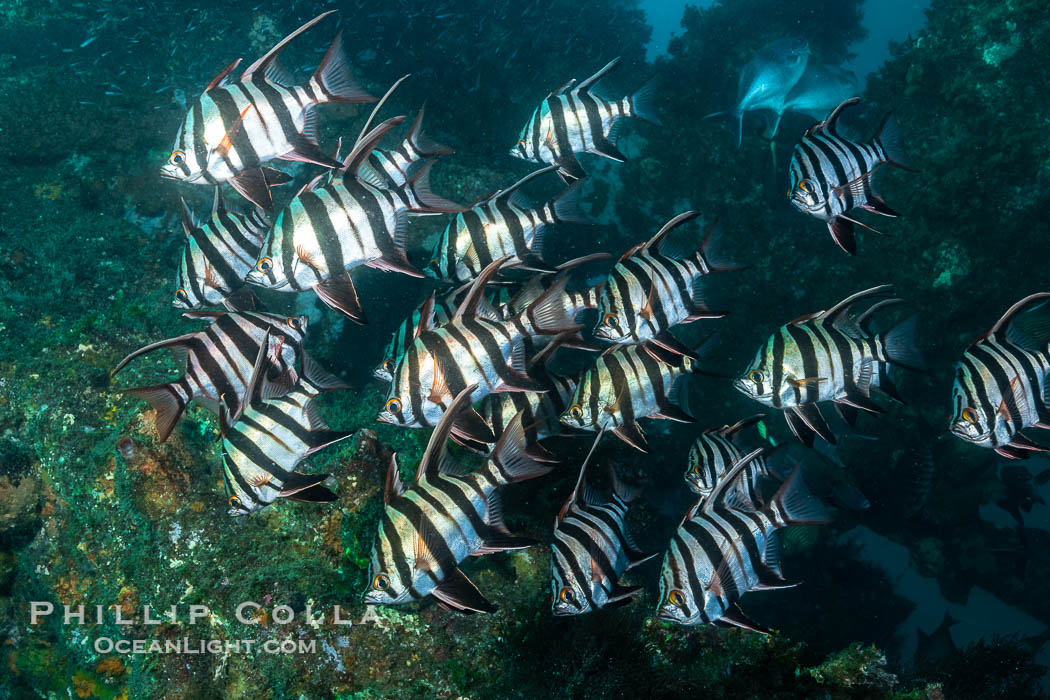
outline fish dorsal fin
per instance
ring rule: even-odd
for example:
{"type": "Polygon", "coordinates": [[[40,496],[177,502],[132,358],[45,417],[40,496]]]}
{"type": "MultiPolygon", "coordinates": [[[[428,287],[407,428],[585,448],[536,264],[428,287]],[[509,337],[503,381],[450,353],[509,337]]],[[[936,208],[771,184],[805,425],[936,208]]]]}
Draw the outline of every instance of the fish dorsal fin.
{"type": "Polygon", "coordinates": [[[596,253],[576,258],[565,262],[555,267],[555,269],[562,272],[574,269],[594,261],[610,259],[611,254],[602,252],[603,253],[596,253]]]}
{"type": "Polygon", "coordinates": [[[423,332],[433,328],[435,302],[436,300],[434,291],[426,300],[420,310],[420,315],[419,320],[413,334],[413,339],[418,339],[423,332]]]}
{"type": "Polygon", "coordinates": [[[594,85],[602,78],[619,65],[620,61],[620,57],[616,57],[597,72],[577,85],[575,89],[577,92],[589,90],[594,85]]]}
{"type": "Polygon", "coordinates": [[[728,471],[716,487],[704,500],[700,509],[708,513],[715,507],[724,502],[731,487],[749,463],[764,452],[765,448],[760,447],[739,458],[728,471]]]}
{"type": "Polygon", "coordinates": [[[699,212],[691,210],[677,215],[665,224],[644,246],[644,250],[658,252],[662,242],[668,233],[677,227],[699,216],[699,212]]]}
{"type": "Polygon", "coordinates": [[[540,175],[557,169],[558,165],[552,165],[534,171],[526,175],[513,184],[506,188],[498,191],[488,199],[493,199],[498,198],[503,199],[508,198],[516,192],[524,184],[540,175]]]}
{"type": "Polygon", "coordinates": [[[725,427],[719,430],[725,437],[731,441],[740,431],[752,425],[759,423],[765,416],[765,414],[757,414],[741,420],[731,426],[725,427]]]}
{"type": "Polygon", "coordinates": [[[405,486],[401,480],[399,466],[396,452],[391,455],[384,490],[384,501],[385,505],[390,505],[393,500],[402,494],[405,490],[405,486]]]}
{"type": "Polygon", "coordinates": [[[795,326],[816,318],[819,318],[826,312],[822,311],[818,311],[800,316],[790,321],[784,325],[795,326]]]}
{"type": "Polygon", "coordinates": [[[585,488],[585,474],[590,461],[605,431],[603,426],[599,431],[586,457],[581,466],[577,481],[572,492],[564,504],[557,517],[557,523],[561,523],[573,503],[577,502],[583,493],[585,488]]]}
{"type": "Polygon", "coordinates": [[[474,316],[477,312],[479,305],[484,298],[485,287],[505,263],[510,260],[511,256],[506,256],[490,263],[481,273],[471,286],[467,294],[452,315],[452,321],[465,316],[474,316]]]}
{"type": "Polygon", "coordinates": [[[291,41],[307,30],[315,25],[328,16],[336,12],[336,10],[330,10],[319,15],[313,19],[307,22],[288,35],[274,46],[267,53],[252,64],[244,71],[240,77],[240,81],[246,81],[251,79],[255,73],[260,71],[265,72],[267,67],[291,41]]]}
{"type": "Polygon", "coordinates": [[[478,384],[474,384],[461,391],[446,409],[430,437],[427,447],[418,467],[415,479],[417,485],[423,479],[429,477],[436,477],[440,470],[441,461],[446,450],[446,443],[457,419],[462,411],[472,406],[470,398],[478,384]]]}
{"type": "Polygon", "coordinates": [[[233,70],[235,70],[242,60],[241,58],[237,58],[219,73],[209,82],[204,91],[206,92],[218,87],[225,85],[228,81],[229,77],[233,70]]]}
{"type": "Polygon", "coordinates": [[[259,350],[249,379],[246,385],[243,401],[238,402],[237,410],[230,417],[230,425],[236,423],[247,406],[251,404],[256,397],[258,390],[265,375],[265,371],[268,358],[270,335],[271,331],[268,327],[260,344],[259,350]]]}
{"type": "Polygon", "coordinates": [[[982,338],[990,336],[1004,329],[1009,330],[1008,327],[1014,319],[1017,316],[1028,306],[1039,300],[1050,298],[1050,293],[1036,293],[1022,299],[1010,307],[989,331],[982,338]]]}
{"type": "Polygon", "coordinates": [[[391,130],[404,121],[406,117],[402,115],[384,121],[375,127],[357,141],[351,151],[342,162],[344,171],[350,173],[356,173],[378,142],[391,130]]]}
{"type": "Polygon", "coordinates": [[[182,226],[187,239],[191,236],[192,232],[200,227],[199,223],[196,218],[190,210],[184,198],[180,197],[180,210],[182,226]]]}
{"type": "Polygon", "coordinates": [[[851,295],[820,315],[823,321],[837,327],[841,324],[852,318],[848,313],[850,307],[858,301],[864,298],[874,296],[884,296],[893,293],[893,286],[888,284],[873,287],[851,295]]]}
{"type": "Polygon", "coordinates": [[[227,210],[223,196],[221,192],[221,186],[216,186],[211,214],[211,217],[214,218],[220,214],[226,212],[227,210]]]}
{"type": "Polygon", "coordinates": [[[359,142],[363,139],[370,128],[375,118],[379,111],[398,86],[408,78],[412,74],[406,74],[393,83],[382,97],[376,104],[362,128],[357,140],[359,142]]]}
{"type": "Polygon", "coordinates": [[[572,78],[555,90],[548,95],[548,99],[553,96],[560,95],[564,93],[575,85],[577,79],[572,78]]]}
{"type": "Polygon", "coordinates": [[[822,129],[827,131],[833,135],[837,135],[837,122],[843,110],[847,107],[854,106],[860,102],[860,97],[853,97],[846,100],[833,109],[827,118],[810,129],[809,133],[822,129]]]}

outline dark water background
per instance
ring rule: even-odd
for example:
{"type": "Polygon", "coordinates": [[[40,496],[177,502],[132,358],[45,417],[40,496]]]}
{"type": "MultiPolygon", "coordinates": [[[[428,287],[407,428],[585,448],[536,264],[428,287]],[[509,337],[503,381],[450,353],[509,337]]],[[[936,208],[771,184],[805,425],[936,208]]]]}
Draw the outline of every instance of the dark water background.
{"type": "MultiPolygon", "coordinates": [[[[1038,697],[1046,688],[1050,519],[1046,459],[1012,463],[946,435],[953,363],[1017,299],[1046,288],[1047,229],[1050,18],[1043,3],[932,0],[925,25],[915,25],[915,5],[866,7],[863,2],[716,2],[678,12],[668,50],[653,45],[647,18],[668,16],[630,0],[519,2],[462,0],[319,3],[41,2],[0,1],[0,159],[8,182],[0,206],[0,432],[3,436],[2,603],[9,612],[4,693],[26,697],[67,686],[99,694],[249,694],[253,682],[286,694],[605,696],[822,697],[825,688],[804,671],[858,642],[878,647],[888,660],[826,689],[834,697],[937,697],[1022,697],[1038,697]],[[310,515],[266,516],[265,525],[228,525],[217,480],[214,423],[200,410],[185,419],[173,446],[156,453],[136,420],[145,407],[118,395],[107,371],[133,348],[189,330],[169,306],[179,251],[178,196],[203,212],[211,193],[158,179],[186,103],[235,55],[252,60],[300,23],[328,8],[339,8],[353,72],[374,95],[409,72],[386,114],[412,114],[425,100],[427,133],[458,151],[435,167],[435,191],[465,203],[518,179],[531,167],[506,155],[538,100],[571,77],[582,79],[617,55],[624,61],[604,90],[619,97],[657,75],[662,127],[633,121],[623,132],[624,165],[586,157],[588,206],[599,224],[561,229],[546,249],[554,262],[600,250],[617,253],[649,237],[670,217],[689,208],[722,221],[726,250],[749,269],[717,278],[713,302],[731,312],[725,320],[683,330],[694,341],[718,327],[710,362],[716,370],[735,376],[776,326],[876,284],[893,283],[919,322],[928,371],[900,377],[906,403],[861,426],[872,439],[846,435],[838,447],[788,451],[820,474],[825,495],[842,506],[833,525],[786,534],[785,572],[800,587],[745,597],[747,614],[778,631],[776,642],[744,641],[742,632],[676,630],[645,621],[655,606],[657,564],[639,570],[648,596],[628,610],[584,620],[549,620],[544,584],[518,593],[507,563],[484,563],[488,594],[504,607],[495,621],[447,621],[429,607],[424,622],[442,627],[432,647],[407,633],[375,643],[354,667],[342,650],[290,670],[266,659],[258,664],[127,660],[117,673],[61,626],[44,633],[25,626],[25,601],[186,600],[187,586],[225,600],[283,592],[333,602],[357,602],[364,572],[339,558],[368,551],[375,521],[350,515],[376,501],[379,475],[335,524],[310,515]],[[861,233],[858,257],[844,256],[819,222],[792,210],[784,196],[791,146],[813,119],[788,114],[775,141],[776,169],[758,117],[748,116],[739,150],[733,120],[700,120],[734,101],[738,71],[763,44],[791,35],[809,39],[815,60],[872,70],[850,126],[869,135],[887,110],[895,110],[915,173],[886,172],[878,188],[902,218],[878,222],[888,236],[861,233]],[[191,530],[221,540],[208,559],[172,544],[191,530]],[[311,564],[322,546],[303,537],[326,537],[324,565],[311,564]],[[416,672],[400,667],[417,646],[416,672]],[[490,643],[484,665],[470,651],[490,643]],[[875,671],[897,675],[896,691],[875,671]],[[272,537],[274,557],[257,554],[272,537]],[[871,503],[858,510],[854,489],[871,503]]],[[[277,310],[311,314],[310,351],[355,387],[325,409],[335,427],[377,431],[376,450],[397,449],[414,465],[426,435],[373,424],[383,396],[369,375],[389,335],[429,288],[418,281],[365,269],[354,276],[372,323],[354,327],[310,299],[269,298],[277,310]]],[[[759,409],[723,380],[698,377],[688,395],[697,426],[650,424],[651,457],[609,441],[598,454],[653,485],[633,520],[643,547],[661,549],[679,520],[685,454],[697,428],[731,423],[759,409]]],[[[507,492],[511,528],[549,542],[549,524],[576,477],[575,467],[507,492]]],[[[305,74],[317,64],[334,32],[332,20],[288,48],[283,63],[305,74]]],[[[368,107],[322,106],[321,144],[330,149],[340,135],[356,134],[368,107]]],[[[421,265],[443,221],[422,218],[410,229],[410,255],[421,265]]],[[[578,465],[584,440],[559,443],[568,464],[578,465]]],[[[333,471],[361,455],[350,450],[319,460],[333,471]]],[[[791,439],[778,415],[769,426],[777,441],[791,439]]],[[[304,182],[311,169],[277,163],[304,182]]],[[[169,376],[159,357],[148,376],[169,376]]]]}

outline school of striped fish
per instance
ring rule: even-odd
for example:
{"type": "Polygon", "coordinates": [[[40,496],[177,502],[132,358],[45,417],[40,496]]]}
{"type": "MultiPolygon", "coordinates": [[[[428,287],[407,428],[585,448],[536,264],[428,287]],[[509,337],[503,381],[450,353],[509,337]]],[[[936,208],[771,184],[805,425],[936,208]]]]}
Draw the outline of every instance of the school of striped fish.
{"type": "MultiPolygon", "coordinates": [[[[711,276],[730,274],[740,266],[718,254],[719,224],[708,219],[699,242],[682,243],[679,230],[703,218],[695,210],[680,213],[614,260],[603,252],[555,265],[544,256],[544,237],[566,225],[588,222],[580,201],[587,175],[577,157],[584,152],[623,162],[617,135],[630,117],[658,124],[651,81],[626,98],[604,98],[598,83],[619,65],[616,58],[583,81],[570,80],[541,99],[509,153],[538,167],[508,186],[465,207],[431,191],[430,174],[435,161],[453,152],[424,135],[422,107],[396,146],[381,144],[407,117],[376,118],[402,77],[378,101],[359,86],[345,59],[340,32],[309,79],[298,81],[278,63],[282,49],[335,12],[309,20],[235,77],[241,59],[231,61],[187,107],[162,177],[214,188],[214,203],[207,217],[181,206],[185,245],[177,268],[173,306],[206,327],[132,351],[113,371],[158,348],[172,349],[183,374],[175,381],[124,390],[153,407],[158,438],[166,441],[193,400],[219,416],[222,473],[230,516],[254,514],[281,499],[323,504],[338,500],[336,478],[312,470],[309,457],[353,434],[328,427],[315,400],[324,393],[349,389],[306,351],[308,318],[267,313],[259,293],[313,294],[333,312],[363,325],[368,319],[349,272],[368,267],[413,278],[430,278],[432,290],[400,325],[380,357],[366,360],[389,389],[375,415],[380,423],[433,431],[411,484],[403,482],[396,453],[389,465],[363,602],[393,606],[432,597],[443,607],[466,613],[492,612],[497,608],[459,568],[468,557],[536,546],[536,540],[511,534],[504,522],[501,489],[561,468],[548,438],[572,433],[596,436],[555,522],[550,549],[552,614],[570,616],[630,604],[645,588],[620,581],[628,571],[662,554],[656,617],[680,625],[721,624],[763,631],[738,605],[745,593],[795,586],[782,572],[779,530],[828,522],[832,514],[808,489],[802,468],[782,465],[761,413],[698,432],[677,486],[693,502],[663,550],[644,551],[635,544],[628,515],[646,485],[626,482],[614,467],[596,470],[591,461],[606,431],[643,453],[652,448],[644,427],[659,419],[694,424],[686,399],[691,375],[705,371],[706,352],[679,339],[674,329],[700,321],[711,325],[726,312],[708,307],[706,290],[711,276]],[[353,142],[326,152],[318,143],[317,116],[321,104],[377,103],[353,142]],[[448,217],[427,264],[414,265],[405,249],[408,221],[414,216],[448,217]],[[271,188],[293,181],[273,161],[300,161],[322,169],[278,209],[271,188]],[[565,347],[595,354],[578,373],[557,373],[552,359],[565,347]],[[552,173],[564,180],[563,190],[547,201],[533,201],[523,187],[552,173]],[[229,207],[220,190],[228,183],[247,203],[229,207]]],[[[823,409],[830,405],[849,428],[864,414],[886,413],[877,396],[902,401],[897,385],[904,371],[923,371],[913,315],[887,328],[876,313],[901,304],[889,284],[855,292],[825,310],[804,313],[774,330],[733,384],[741,393],[781,415],[803,446],[838,441],[823,409]]],[[[816,67],[807,83],[808,44],[791,39],[769,45],[744,71],[736,117],[753,108],[772,111],[774,133],[785,110],[828,113],[800,136],[791,159],[788,198],[796,209],[824,222],[839,248],[856,253],[857,210],[898,217],[873,189],[872,176],[886,165],[908,168],[891,115],[867,142],[845,136],[838,119],[860,99],[841,93],[852,80],[833,67],[816,67]]],[[[1021,431],[1050,426],[1050,292],[1022,298],[965,351],[955,370],[950,433],[1013,460],[1046,450],[1021,431]]]]}

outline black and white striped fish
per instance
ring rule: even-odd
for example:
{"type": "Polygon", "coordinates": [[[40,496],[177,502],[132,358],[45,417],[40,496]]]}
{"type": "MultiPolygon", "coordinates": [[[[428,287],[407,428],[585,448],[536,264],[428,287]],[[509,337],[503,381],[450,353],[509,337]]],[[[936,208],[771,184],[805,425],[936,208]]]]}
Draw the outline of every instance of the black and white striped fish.
{"type": "Polygon", "coordinates": [[[630,96],[612,101],[595,94],[592,90],[598,81],[619,65],[620,59],[616,58],[596,73],[579,84],[573,79],[547,96],[535,111],[521,132],[518,143],[510,152],[512,156],[540,163],[558,165],[560,174],[567,183],[586,176],[575,155],[579,153],[594,153],[622,163],[626,159],[616,145],[619,130],[623,117],[638,117],[658,124],[654,109],[650,102],[653,97],[653,84],[649,83],[630,96]]]}
{"type": "Polygon", "coordinates": [[[561,223],[586,223],[579,209],[580,183],[571,186],[557,197],[538,207],[520,189],[527,181],[556,168],[551,166],[531,173],[512,185],[476,203],[468,210],[460,213],[448,224],[435,246],[426,274],[437,279],[458,282],[465,282],[475,278],[493,260],[509,256],[511,260],[542,269],[547,268],[542,259],[543,239],[548,226],[561,223]]]}
{"type": "MultiPolygon", "coordinates": [[[[377,419],[381,422],[408,427],[428,427],[437,423],[454,396],[467,386],[475,386],[471,400],[475,402],[494,392],[511,391],[547,391],[548,385],[528,375],[524,327],[533,333],[556,335],[575,332],[578,328],[567,315],[560,293],[566,280],[550,288],[513,321],[504,321],[484,296],[486,285],[507,260],[498,260],[489,265],[473,284],[467,296],[444,326],[423,330],[397,361],[385,404],[377,419]]],[[[484,443],[495,442],[491,430],[475,411],[461,411],[461,422],[454,426],[453,433],[457,438],[484,443]]]]}
{"type": "Polygon", "coordinates": [[[329,102],[370,102],[376,100],[361,89],[353,79],[342,49],[342,33],[338,34],[318,67],[308,81],[300,85],[277,63],[278,56],[290,41],[335,11],[329,11],[311,20],[290,34],[244,71],[236,81],[229,80],[241,59],[234,61],[211,81],[203,94],[192,103],[177,134],[168,162],[160,169],[162,176],[186,182],[212,185],[228,182],[250,201],[268,211],[273,205],[268,186],[291,180],[286,174],[261,165],[276,158],[303,161],[329,167],[339,167],[339,163],[323,153],[317,143],[317,104],[329,102]]]}
{"type": "MultiPolygon", "coordinates": [[[[408,260],[405,248],[407,215],[461,210],[459,206],[431,194],[429,187],[430,160],[416,170],[402,188],[391,188],[376,172],[351,166],[347,173],[324,184],[317,180],[293,199],[280,213],[264,243],[258,260],[246,279],[250,283],[278,291],[297,292],[313,289],[323,302],[359,323],[365,323],[366,319],[348,270],[361,265],[423,277],[408,260]],[[365,181],[352,176],[355,171],[367,175],[365,181]]],[[[371,136],[359,142],[353,153],[360,159],[396,120],[390,120],[374,130],[371,136]]]]}
{"type": "Polygon", "coordinates": [[[845,214],[856,208],[891,217],[899,216],[872,190],[872,176],[882,166],[888,164],[908,170],[913,170],[905,165],[896,124],[891,114],[887,115],[870,143],[858,143],[838,134],[837,121],[843,109],[858,103],[861,98],[854,97],[837,106],[825,120],[811,127],[803,136],[794,149],[789,170],[790,176],[789,199],[797,209],[826,222],[831,236],[840,247],[850,255],[856,252],[854,224],[878,233],[878,231],[845,214]]]}
{"type": "Polygon", "coordinates": [[[561,421],[568,426],[596,431],[608,428],[618,437],[637,449],[647,452],[646,439],[637,421],[642,418],[659,418],[691,423],[694,419],[676,404],[679,396],[684,390],[682,377],[696,370],[696,363],[690,358],[668,354],[660,360],[638,345],[613,346],[601,355],[593,366],[582,375],[568,409],[561,415],[561,421]]]}
{"type": "Polygon", "coordinates": [[[1050,324],[1048,320],[1050,293],[1038,293],[1027,297],[1013,305],[991,329],[968,348],[956,367],[952,396],[953,412],[950,431],[965,441],[993,449],[1002,456],[1013,459],[1026,458],[1031,451],[1048,451],[1019,432],[1026,427],[1050,428],[1050,324]]]}
{"type": "Polygon", "coordinates": [[[225,404],[220,403],[220,425],[222,433],[222,469],[230,516],[238,516],[255,512],[282,498],[308,502],[332,502],[336,495],[322,484],[330,474],[306,474],[296,469],[302,461],[320,449],[351,436],[350,432],[330,431],[313,400],[323,392],[350,388],[317,365],[308,354],[303,357],[303,375],[289,392],[262,381],[266,360],[265,348],[261,347],[247,392],[248,404],[239,416],[228,415],[225,404]]]}
{"type": "Polygon", "coordinates": [[[615,343],[651,343],[671,352],[696,359],[695,355],[669,332],[673,326],[705,318],[717,318],[725,315],[711,312],[705,305],[702,288],[704,276],[714,271],[734,269],[732,265],[717,258],[710,249],[714,223],[709,229],[699,248],[684,255],[671,254],[665,241],[667,234],[679,226],[699,216],[698,212],[688,211],[675,217],[662,227],[653,238],[632,248],[624,254],[609,275],[600,298],[598,323],[593,332],[596,337],[615,343]]]}
{"type": "MultiPolygon", "coordinates": [[[[572,379],[547,373],[544,378],[551,384],[547,392],[503,392],[491,394],[483,399],[478,406],[478,412],[491,429],[494,437],[498,440],[514,417],[521,413],[527,441],[529,455],[538,461],[550,462],[557,460],[538,443],[544,439],[560,434],[562,427],[559,417],[566,409],[577,384],[572,379]]],[[[494,449],[494,445],[490,443],[488,450],[494,449]]]]}
{"type": "Polygon", "coordinates": [[[257,259],[264,235],[270,223],[260,211],[253,210],[244,215],[227,210],[220,190],[217,186],[212,212],[207,221],[198,223],[182,201],[182,220],[186,241],[177,275],[173,305],[177,308],[191,310],[206,306],[226,305],[228,309],[234,305],[233,297],[239,296],[245,285],[244,278],[257,259]]]}
{"type": "Polygon", "coordinates": [[[685,517],[671,541],[662,563],[657,614],[660,620],[683,625],[719,624],[737,626],[757,631],[764,631],[740,611],[738,601],[746,592],[790,587],[781,573],[778,530],[789,525],[807,525],[827,522],[828,516],[821,504],[806,491],[797,468],[785,481],[767,505],[758,510],[745,510],[734,500],[731,486],[756,453],[751,453],[742,457],[715,490],[696,504],[685,517]]]}
{"type": "Polygon", "coordinates": [[[645,589],[641,586],[621,586],[617,580],[626,571],[654,557],[658,553],[646,554],[638,550],[627,529],[625,519],[630,505],[639,495],[640,489],[629,487],[619,480],[614,469],[610,468],[614,496],[606,502],[585,480],[587,466],[600,438],[599,434],[582,466],[574,489],[556,518],[551,553],[552,587],[552,613],[557,616],[579,615],[599,609],[619,607],[628,604],[645,589]]]}
{"type": "Polygon", "coordinates": [[[524,432],[520,416],[512,422],[484,466],[474,472],[465,471],[448,456],[446,443],[461,413],[469,408],[474,387],[467,387],[453,400],[432,434],[412,486],[402,485],[396,455],[391,460],[385,487],[385,506],[371,554],[369,573],[370,584],[363,596],[365,604],[398,605],[432,595],[445,607],[467,613],[495,611],[497,607],[487,600],[458,567],[469,556],[523,548],[536,544],[533,539],[512,536],[504,525],[498,489],[507,484],[540,476],[550,471],[526,456],[524,432]]]}
{"type": "MultiPolygon", "coordinates": [[[[761,421],[764,416],[760,414],[742,420],[733,425],[706,430],[695,440],[688,453],[688,467],[684,477],[691,491],[701,496],[708,496],[743,457],[744,453],[738,444],[740,431],[761,421]]],[[[759,490],[759,480],[771,475],[764,452],[758,452],[741,470],[734,487],[738,502],[747,508],[753,510],[759,508],[763,501],[759,490]]]]}
{"type": "Polygon", "coordinates": [[[221,399],[233,415],[241,412],[249,380],[261,346],[268,336],[270,363],[266,371],[266,378],[286,388],[293,386],[299,379],[295,366],[301,352],[308,321],[306,316],[283,317],[259,312],[219,312],[197,311],[184,313],[183,318],[210,320],[206,329],[155,343],[128,354],[113,371],[112,376],[121,371],[131,360],[160,348],[170,348],[175,354],[177,363],[185,368],[184,375],[177,381],[152,386],[129,389],[122,392],[144,400],[157,412],[156,425],[161,442],[166,440],[190,401],[197,400],[214,412],[218,412],[218,403],[221,399]]]}
{"type": "Polygon", "coordinates": [[[448,323],[462,299],[461,290],[455,290],[449,294],[439,296],[434,292],[402,322],[383,351],[383,358],[372,374],[375,378],[389,382],[393,380],[393,372],[397,361],[423,330],[442,326],[448,323]]]}
{"type": "Polygon", "coordinates": [[[873,333],[869,327],[872,315],[876,310],[900,300],[881,298],[862,312],[854,308],[858,301],[887,296],[893,292],[891,285],[883,285],[854,294],[830,309],[803,316],[781,327],[760,347],[746,372],[734,382],[740,391],[763,404],[782,410],[793,433],[807,446],[812,446],[815,434],[833,445],[837,441],[817,406],[818,402],[831,401],[874,414],[884,412],[869,396],[873,378],[878,375],[882,364],[892,364],[911,369],[921,369],[922,361],[914,342],[916,316],[909,317],[885,333],[873,333]]]}

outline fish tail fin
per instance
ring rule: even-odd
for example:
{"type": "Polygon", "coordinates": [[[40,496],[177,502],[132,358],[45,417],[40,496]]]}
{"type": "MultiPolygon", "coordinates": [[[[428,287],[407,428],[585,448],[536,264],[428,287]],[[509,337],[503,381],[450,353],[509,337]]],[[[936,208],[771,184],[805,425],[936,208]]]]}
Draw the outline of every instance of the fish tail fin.
{"type": "Polygon", "coordinates": [[[451,213],[457,213],[466,210],[463,206],[434,194],[431,190],[430,175],[434,161],[427,161],[413,173],[404,187],[404,191],[408,200],[409,208],[412,212],[424,214],[451,213]]]}
{"type": "Polygon", "coordinates": [[[176,389],[177,384],[161,384],[152,386],[128,389],[123,392],[145,401],[157,412],[155,423],[160,442],[166,441],[185,410],[187,403],[186,397],[176,389]]]}
{"type": "Polygon", "coordinates": [[[631,115],[657,125],[662,125],[658,115],[655,102],[656,92],[656,80],[652,78],[631,95],[626,98],[627,113],[631,115]]]}
{"type": "Polygon", "coordinates": [[[917,172],[909,163],[903,149],[898,123],[891,110],[884,118],[874,139],[881,148],[887,163],[906,170],[917,172]]]}
{"type": "Polygon", "coordinates": [[[811,493],[801,478],[801,467],[796,467],[783,483],[771,500],[770,509],[780,518],[773,518],[780,521],[785,525],[814,525],[830,522],[831,514],[823,504],[811,493]]]}
{"type": "Polygon", "coordinates": [[[529,447],[523,423],[523,415],[520,411],[509,423],[498,440],[486,465],[486,469],[491,479],[500,486],[541,476],[551,471],[551,467],[542,464],[529,455],[529,447]]]}
{"type": "Polygon", "coordinates": [[[333,41],[321,62],[310,79],[308,85],[318,97],[318,102],[342,102],[355,103],[374,102],[378,99],[369,94],[357,83],[352,74],[343,49],[342,31],[340,31],[333,41]]]}
{"type": "Polygon", "coordinates": [[[422,130],[422,121],[424,113],[425,105],[420,109],[407,137],[406,142],[420,157],[425,158],[444,156],[454,154],[454,150],[429,138],[422,130]]]}
{"type": "Polygon", "coordinates": [[[589,220],[580,207],[583,180],[578,180],[571,185],[550,202],[550,208],[553,213],[553,219],[555,223],[568,223],[587,224],[589,220]]]}
{"type": "Polygon", "coordinates": [[[924,362],[919,350],[916,340],[917,316],[913,315],[905,319],[884,334],[883,343],[887,358],[893,364],[909,369],[920,371],[924,368],[924,362]]]}

